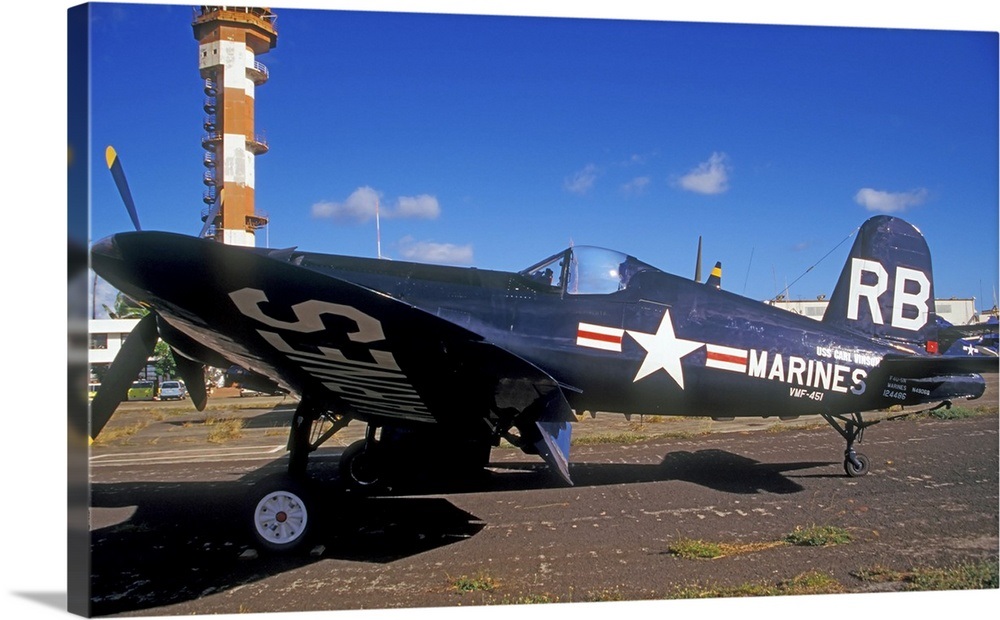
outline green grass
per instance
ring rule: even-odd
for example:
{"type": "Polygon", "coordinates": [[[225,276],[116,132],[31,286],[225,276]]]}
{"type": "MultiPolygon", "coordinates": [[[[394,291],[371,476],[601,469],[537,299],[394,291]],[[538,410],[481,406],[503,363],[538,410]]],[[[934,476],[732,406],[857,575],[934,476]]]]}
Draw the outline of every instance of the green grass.
{"type": "Polygon", "coordinates": [[[791,579],[775,583],[759,582],[749,582],[733,586],[709,586],[699,585],[679,587],[667,595],[667,598],[680,599],[713,598],[746,597],[818,594],[829,594],[846,592],[845,587],[830,574],[817,571],[810,571],[796,576],[791,579]]]}
{"type": "Polygon", "coordinates": [[[920,591],[987,589],[997,589],[1000,585],[1000,578],[998,578],[998,564],[996,560],[960,564],[952,567],[940,568],[919,568],[908,571],[902,571],[879,567],[858,570],[851,574],[863,582],[874,583],[902,583],[905,590],[920,591]]]}
{"type": "Polygon", "coordinates": [[[455,589],[461,593],[472,592],[492,592],[499,586],[498,582],[493,578],[488,575],[482,573],[474,577],[462,576],[455,580],[452,585],[455,589]]]}
{"type": "Polygon", "coordinates": [[[969,407],[954,407],[948,408],[942,407],[928,412],[927,416],[937,419],[944,420],[948,420],[968,418],[986,414],[988,412],[982,407],[971,408],[969,407]]]}
{"type": "Polygon", "coordinates": [[[845,544],[851,542],[852,538],[849,532],[843,528],[832,526],[814,526],[806,528],[801,528],[797,527],[794,531],[786,535],[784,539],[788,543],[799,546],[827,546],[841,544],[845,544]]]}
{"type": "Polygon", "coordinates": [[[714,542],[697,539],[680,539],[668,546],[667,553],[686,559],[714,559],[734,555],[756,552],[784,545],[813,546],[827,546],[850,543],[852,539],[850,533],[843,528],[832,526],[812,526],[805,528],[799,527],[779,540],[747,543],[736,543],[714,542]]]}
{"type": "Polygon", "coordinates": [[[707,542],[699,539],[681,539],[668,547],[668,552],[679,557],[687,559],[713,559],[725,555],[722,544],[718,543],[707,542]]]}

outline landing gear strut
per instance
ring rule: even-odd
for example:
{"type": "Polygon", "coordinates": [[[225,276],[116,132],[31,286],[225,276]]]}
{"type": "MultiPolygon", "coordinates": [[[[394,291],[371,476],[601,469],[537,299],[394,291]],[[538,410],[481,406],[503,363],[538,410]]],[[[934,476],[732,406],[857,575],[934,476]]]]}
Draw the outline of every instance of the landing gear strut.
{"type": "Polygon", "coordinates": [[[870,469],[870,461],[868,457],[854,450],[854,441],[861,442],[865,429],[879,422],[880,420],[864,422],[861,412],[855,412],[849,416],[842,414],[822,414],[824,419],[846,440],[847,445],[844,455],[844,471],[850,477],[858,477],[866,475],[870,469]]]}
{"type": "Polygon", "coordinates": [[[288,441],[289,458],[288,471],[290,475],[300,477],[305,476],[308,456],[337,432],[348,425],[350,420],[344,416],[335,416],[326,411],[313,406],[308,401],[303,399],[294,413],[288,441]],[[330,423],[330,427],[320,434],[322,427],[318,427],[314,424],[321,419],[330,423]]]}

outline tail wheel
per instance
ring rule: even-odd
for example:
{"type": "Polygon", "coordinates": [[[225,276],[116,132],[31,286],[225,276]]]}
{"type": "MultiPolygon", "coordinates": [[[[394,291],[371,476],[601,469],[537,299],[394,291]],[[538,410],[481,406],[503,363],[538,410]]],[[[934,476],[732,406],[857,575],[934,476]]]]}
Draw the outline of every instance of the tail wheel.
{"type": "Polygon", "coordinates": [[[310,508],[301,486],[290,483],[269,486],[252,509],[253,532],[258,543],[270,551],[285,552],[298,548],[305,540],[310,530],[310,508]]]}
{"type": "Polygon", "coordinates": [[[382,468],[373,445],[367,445],[367,440],[360,440],[353,443],[345,449],[340,458],[339,467],[340,474],[348,486],[356,490],[373,491],[378,488],[382,480],[382,468]]]}
{"type": "Polygon", "coordinates": [[[868,474],[870,467],[870,460],[865,454],[855,453],[852,459],[849,455],[844,462],[844,467],[846,474],[850,477],[859,477],[868,474]]]}

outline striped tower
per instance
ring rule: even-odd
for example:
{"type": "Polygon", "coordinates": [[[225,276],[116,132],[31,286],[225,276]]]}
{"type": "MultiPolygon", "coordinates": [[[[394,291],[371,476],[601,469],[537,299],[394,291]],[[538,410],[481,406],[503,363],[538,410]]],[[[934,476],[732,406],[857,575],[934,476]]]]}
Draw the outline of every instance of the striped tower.
{"type": "Polygon", "coordinates": [[[267,8],[246,8],[226,6],[201,6],[195,9],[194,36],[199,41],[199,70],[205,86],[205,134],[201,143],[206,152],[204,182],[207,187],[203,200],[208,206],[201,215],[204,222],[217,206],[218,210],[207,234],[226,244],[255,246],[255,231],[267,224],[266,216],[256,214],[254,204],[255,157],[267,152],[269,146],[254,130],[254,103],[255,87],[267,81],[269,71],[255,58],[276,46],[275,14],[267,8]]]}

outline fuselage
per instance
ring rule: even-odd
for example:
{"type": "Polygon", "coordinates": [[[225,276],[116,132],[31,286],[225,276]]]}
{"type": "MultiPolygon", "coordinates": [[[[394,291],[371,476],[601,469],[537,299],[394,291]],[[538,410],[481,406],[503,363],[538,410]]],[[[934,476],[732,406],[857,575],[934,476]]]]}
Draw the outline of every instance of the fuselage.
{"type": "Polygon", "coordinates": [[[577,411],[716,416],[784,416],[874,409],[912,399],[882,395],[884,378],[871,375],[885,354],[900,350],[842,330],[826,329],[819,322],[655,269],[637,273],[623,290],[596,294],[574,294],[535,282],[524,274],[305,254],[302,266],[378,290],[464,327],[538,366],[563,385],[567,398],[577,411]],[[669,315],[669,327],[662,325],[669,315]]]}
{"type": "Polygon", "coordinates": [[[638,414],[733,416],[784,416],[861,411],[980,393],[982,379],[970,377],[959,383],[898,381],[877,367],[886,354],[903,352],[898,345],[877,341],[659,270],[630,258],[610,270],[612,281],[579,286],[586,274],[582,250],[571,248],[551,262],[558,273],[540,267],[517,273],[304,253],[237,248],[168,233],[128,233],[94,246],[94,269],[123,292],[155,309],[163,321],[185,336],[186,354],[206,362],[207,352],[254,371],[299,394],[330,391],[366,406],[374,419],[388,410],[379,408],[390,393],[395,407],[414,420],[436,416],[436,408],[459,409],[442,396],[426,396],[423,386],[437,381],[439,394],[447,393],[447,375],[462,364],[445,350],[461,339],[486,342],[525,360],[554,379],[575,411],[605,411],[638,414]],[[344,359],[342,363],[314,362],[332,351],[344,359]],[[335,375],[359,376],[360,389],[335,375]],[[392,323],[372,316],[411,316],[392,323]],[[314,327],[303,327],[310,312],[316,313],[314,327]],[[376,365],[387,356],[394,364],[376,365]]]}

